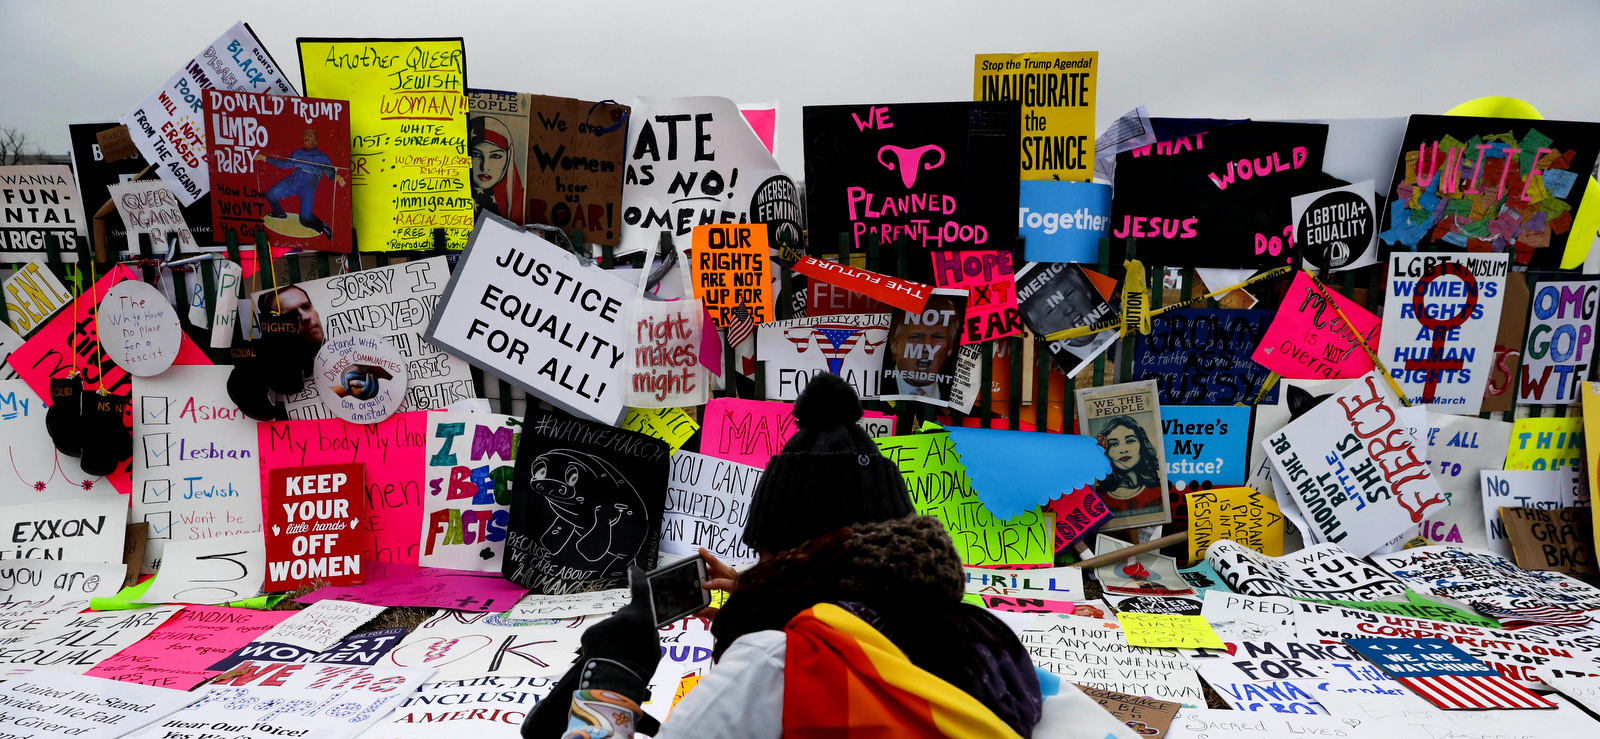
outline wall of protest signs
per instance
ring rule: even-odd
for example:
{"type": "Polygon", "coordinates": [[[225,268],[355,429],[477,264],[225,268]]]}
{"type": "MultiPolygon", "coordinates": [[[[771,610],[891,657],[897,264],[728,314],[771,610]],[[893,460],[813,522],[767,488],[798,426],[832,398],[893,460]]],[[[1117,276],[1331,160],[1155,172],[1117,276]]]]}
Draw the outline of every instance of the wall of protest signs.
{"type": "MultiPolygon", "coordinates": [[[[743,568],[760,558],[742,539],[774,455],[838,435],[801,429],[794,404],[812,378],[836,373],[864,403],[858,425],[903,478],[914,511],[939,520],[962,562],[967,601],[998,614],[1038,667],[1093,689],[1090,700],[1063,686],[1071,725],[1157,703],[1155,725],[1129,714],[1135,734],[1219,737],[1287,731],[1359,739],[1400,723],[1370,715],[1382,698],[1417,697],[1335,641],[1358,637],[1447,637],[1528,686],[1600,673],[1592,568],[1592,437],[1594,353],[1600,282],[1582,274],[1593,207],[1580,218],[1600,125],[1476,116],[1294,121],[1153,118],[1140,106],[1096,136],[1097,52],[982,55],[974,59],[973,101],[924,103],[883,92],[843,105],[760,104],[754,117],[724,97],[608,99],[619,91],[560,90],[590,99],[468,89],[464,39],[299,38],[307,95],[301,98],[248,27],[238,24],[139,104],[130,125],[73,126],[74,167],[0,167],[0,241],[0,261],[35,260],[5,273],[0,388],[0,652],[10,686],[52,667],[177,690],[244,668],[144,730],[146,737],[282,736],[326,729],[372,737],[511,729],[566,671],[585,631],[629,603],[628,570],[708,552],[743,568]],[[255,334],[259,311],[289,313],[300,350],[365,336],[402,356],[410,383],[385,421],[361,427],[329,415],[326,377],[288,398],[258,390],[265,374],[300,368],[255,334]],[[100,304],[113,285],[142,292],[172,340],[173,368],[150,367],[99,341],[100,304]],[[379,262],[295,253],[252,280],[262,263],[163,265],[163,235],[214,252],[233,229],[248,253],[255,228],[276,249],[378,252],[379,262]],[[72,454],[72,389],[103,412],[88,416],[86,436],[125,438],[133,457],[91,475],[102,440],[72,454]],[[41,260],[44,231],[91,235],[112,260],[83,269],[41,260]],[[329,700],[324,678],[361,704],[357,721],[314,706],[274,716],[230,703],[329,700]],[[1089,602],[1077,559],[1176,534],[1181,543],[1090,568],[1102,600],[1089,602]],[[1255,718],[1194,708],[1210,695],[1246,712],[1331,712],[1332,717],[1255,718]],[[780,113],[806,140],[783,143],[789,173],[772,156],[780,113]],[[293,590],[312,608],[286,616],[267,594],[293,590]],[[132,260],[127,233],[154,235],[155,258],[132,260]],[[377,618],[400,627],[351,633],[377,618]]],[[[648,712],[660,718],[712,669],[710,620],[686,618],[663,629],[648,712]]],[[[835,468],[802,486],[826,515],[835,468]]],[[[1516,726],[1541,737],[1573,712],[1516,726]]],[[[498,84],[475,60],[473,80],[498,84]]]]}

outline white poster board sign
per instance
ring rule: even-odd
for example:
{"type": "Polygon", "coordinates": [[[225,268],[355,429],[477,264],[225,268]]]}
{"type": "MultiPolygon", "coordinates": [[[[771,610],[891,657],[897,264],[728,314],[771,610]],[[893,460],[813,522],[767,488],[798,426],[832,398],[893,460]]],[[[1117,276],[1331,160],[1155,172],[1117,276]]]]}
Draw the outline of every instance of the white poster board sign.
{"type": "Polygon", "coordinates": [[[1413,405],[1424,405],[1435,411],[1463,415],[1478,414],[1493,361],[1493,348],[1498,330],[1510,254],[1459,254],[1402,252],[1391,254],[1379,355],[1413,405]]]}
{"type": "Polygon", "coordinates": [[[633,299],[635,288],[620,278],[503,219],[483,215],[460,259],[425,335],[427,340],[574,415],[613,425],[619,424],[625,413],[624,361],[629,341],[624,306],[633,299]]]}
{"type": "Polygon", "coordinates": [[[672,456],[660,546],[662,555],[677,558],[697,555],[699,548],[705,548],[724,562],[731,565],[754,563],[758,557],[741,539],[749,516],[751,499],[763,473],[761,468],[686,451],[680,451],[672,456]]]}

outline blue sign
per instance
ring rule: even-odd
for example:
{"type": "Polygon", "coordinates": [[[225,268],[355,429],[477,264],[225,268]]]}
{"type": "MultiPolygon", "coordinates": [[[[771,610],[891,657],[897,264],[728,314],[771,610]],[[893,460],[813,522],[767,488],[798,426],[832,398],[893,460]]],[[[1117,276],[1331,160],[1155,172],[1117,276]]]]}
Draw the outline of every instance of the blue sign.
{"type": "Polygon", "coordinates": [[[1167,445],[1166,460],[1169,484],[1176,490],[1191,492],[1204,488],[1242,486],[1247,478],[1251,412],[1251,406],[1189,406],[1161,405],[1163,439],[1167,445]]]}
{"type": "Polygon", "coordinates": [[[1112,202],[1112,186],[1102,184],[1046,180],[1026,180],[1021,182],[1019,208],[1019,235],[1025,238],[1025,257],[1028,261],[1049,262],[1072,262],[1097,264],[1099,257],[1099,240],[1108,235],[1112,202]]]}

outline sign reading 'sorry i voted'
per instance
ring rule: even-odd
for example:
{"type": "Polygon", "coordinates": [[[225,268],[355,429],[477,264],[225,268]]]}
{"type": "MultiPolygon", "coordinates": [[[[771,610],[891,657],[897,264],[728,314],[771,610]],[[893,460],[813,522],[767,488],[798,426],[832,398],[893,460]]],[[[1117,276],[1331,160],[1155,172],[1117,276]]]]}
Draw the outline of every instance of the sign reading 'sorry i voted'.
{"type": "Polygon", "coordinates": [[[427,340],[573,414],[615,425],[625,413],[622,362],[626,357],[625,303],[632,298],[636,288],[608,272],[587,264],[553,244],[502,219],[483,215],[427,331],[427,340]]]}

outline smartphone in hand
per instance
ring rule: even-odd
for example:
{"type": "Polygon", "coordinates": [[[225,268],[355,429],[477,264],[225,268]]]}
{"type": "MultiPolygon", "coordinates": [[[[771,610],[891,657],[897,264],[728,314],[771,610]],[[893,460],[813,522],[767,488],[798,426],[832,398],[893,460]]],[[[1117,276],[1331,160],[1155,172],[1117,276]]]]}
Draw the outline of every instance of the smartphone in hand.
{"type": "Polygon", "coordinates": [[[705,561],[697,556],[691,556],[645,574],[650,596],[650,606],[655,626],[660,628],[709,607],[711,603],[711,593],[701,586],[708,577],[705,561]]]}

